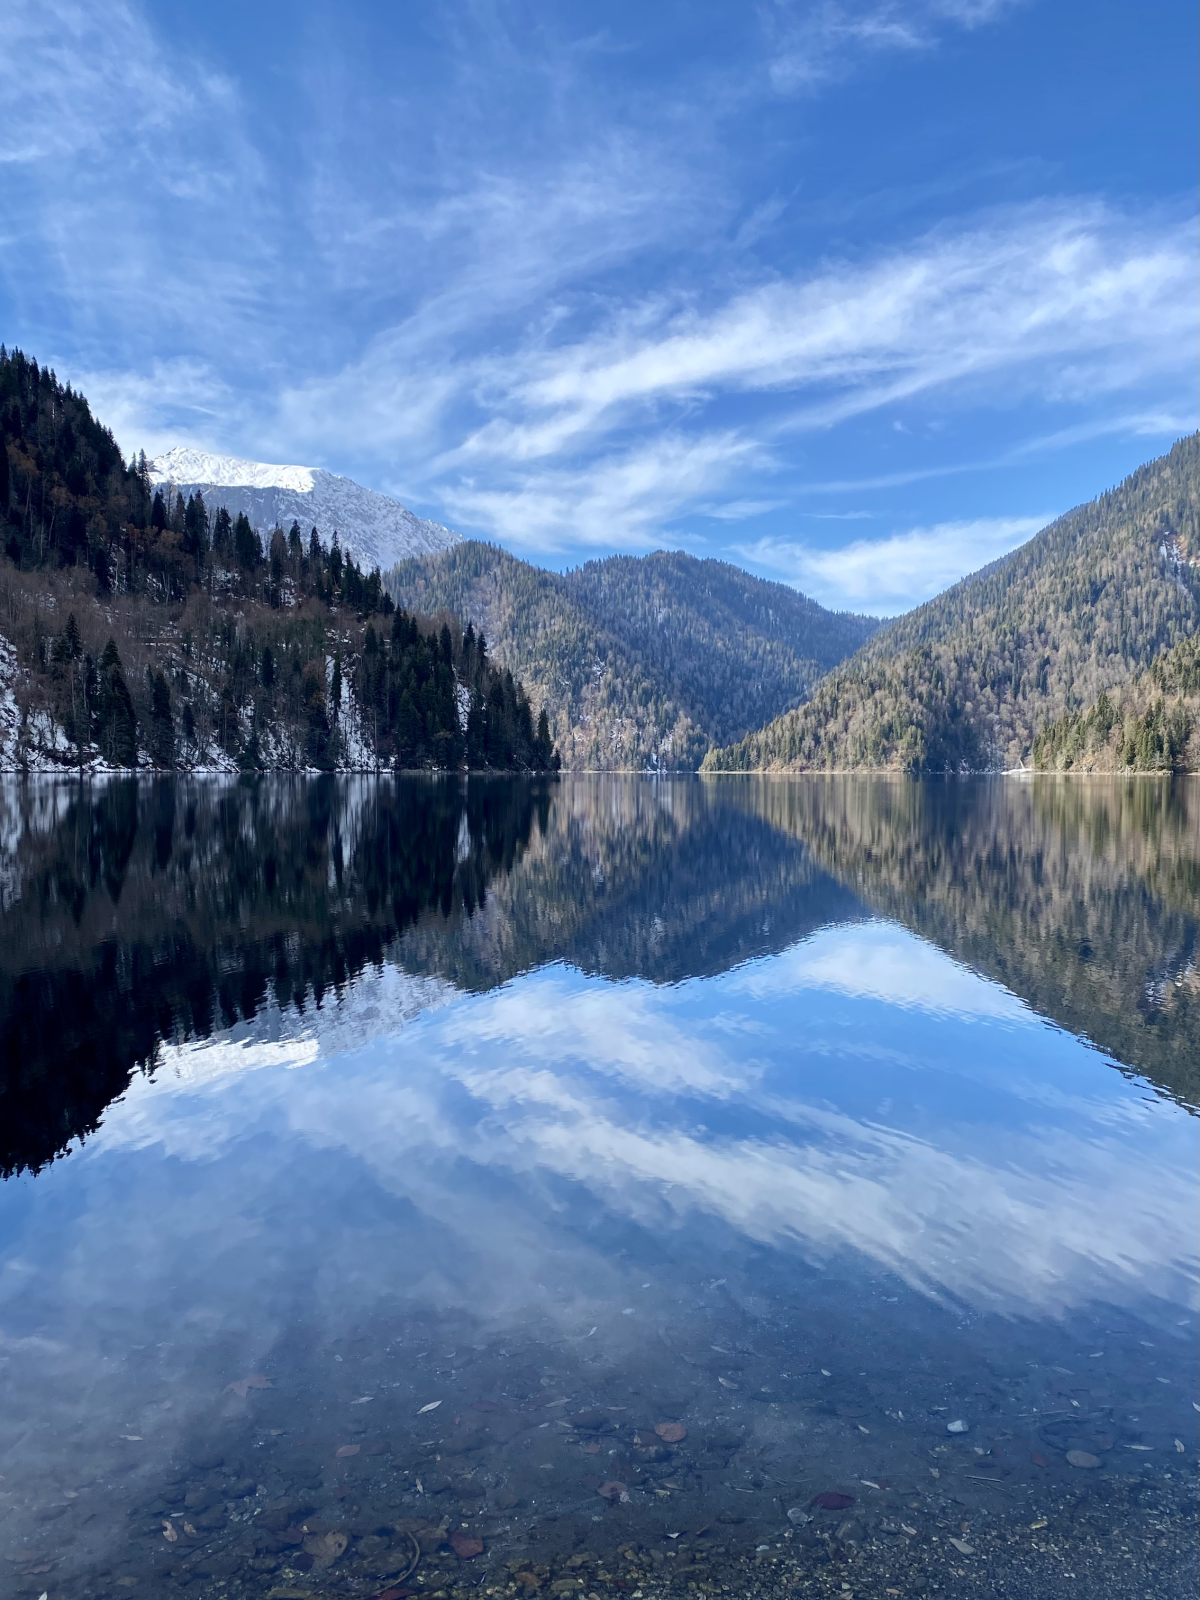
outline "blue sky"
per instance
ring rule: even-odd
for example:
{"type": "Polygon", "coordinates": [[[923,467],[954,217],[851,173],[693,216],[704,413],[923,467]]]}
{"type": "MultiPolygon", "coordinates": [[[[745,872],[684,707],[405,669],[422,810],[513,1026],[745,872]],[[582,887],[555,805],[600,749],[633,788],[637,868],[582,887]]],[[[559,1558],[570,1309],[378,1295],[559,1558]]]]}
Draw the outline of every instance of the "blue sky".
{"type": "Polygon", "coordinates": [[[0,64],[0,334],[82,387],[127,450],[185,443],[262,460],[322,465],[394,494],[418,510],[555,567],[604,553],[676,547],[732,560],[842,607],[899,611],[1024,539],[1051,516],[1099,492],[1197,426],[1196,16],[1191,5],[985,0],[843,3],[446,3],[425,6],[12,0],[0,64]]]}

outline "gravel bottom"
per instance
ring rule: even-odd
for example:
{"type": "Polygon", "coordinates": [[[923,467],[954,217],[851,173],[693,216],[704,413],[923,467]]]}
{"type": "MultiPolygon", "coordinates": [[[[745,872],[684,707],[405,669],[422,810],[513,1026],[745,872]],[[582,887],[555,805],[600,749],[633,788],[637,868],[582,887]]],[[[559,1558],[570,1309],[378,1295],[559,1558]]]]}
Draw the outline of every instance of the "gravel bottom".
{"type": "Polygon", "coordinates": [[[1007,1600],[1173,1600],[1194,1597],[1200,1555],[1195,1484],[1138,1477],[1108,1479],[1085,1492],[1045,1496],[1038,1512],[960,1516],[950,1504],[904,1505],[870,1524],[836,1514],[778,1534],[767,1547],[732,1543],[730,1530],[720,1528],[667,1543],[621,1537],[618,1509],[589,1535],[552,1524],[530,1530],[527,1553],[510,1537],[462,1560],[436,1529],[423,1528],[418,1568],[405,1576],[405,1553],[415,1548],[402,1523],[367,1534],[348,1519],[333,1541],[338,1554],[326,1572],[298,1550],[253,1556],[250,1546],[193,1550],[182,1561],[166,1550],[131,1550],[127,1561],[62,1580],[26,1571],[11,1592],[29,1600],[108,1600],[137,1593],[173,1600],[523,1600],[663,1600],[696,1596],[778,1597],[808,1595],[854,1600],[928,1596],[984,1596],[1007,1600]]]}

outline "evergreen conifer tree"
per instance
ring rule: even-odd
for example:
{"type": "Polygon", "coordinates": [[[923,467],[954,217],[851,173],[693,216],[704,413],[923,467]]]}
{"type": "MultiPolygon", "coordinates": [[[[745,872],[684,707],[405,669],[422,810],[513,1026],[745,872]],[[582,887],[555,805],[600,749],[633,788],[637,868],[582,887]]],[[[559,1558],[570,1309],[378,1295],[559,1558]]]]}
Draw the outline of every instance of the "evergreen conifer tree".
{"type": "Polygon", "coordinates": [[[152,717],[150,735],[150,754],[155,766],[166,770],[175,765],[175,740],[169,687],[161,670],[153,674],[151,690],[152,702],[152,717]]]}
{"type": "Polygon", "coordinates": [[[123,674],[121,661],[114,639],[110,637],[100,659],[94,735],[102,753],[112,766],[135,767],[137,759],[137,723],[131,697],[123,674]]]}
{"type": "Polygon", "coordinates": [[[261,541],[244,513],[239,513],[234,524],[233,534],[234,552],[239,565],[248,573],[253,573],[263,560],[261,541]]]}
{"type": "Polygon", "coordinates": [[[227,560],[233,555],[233,524],[228,510],[223,506],[218,508],[213,524],[212,535],[212,548],[215,555],[227,560]]]}

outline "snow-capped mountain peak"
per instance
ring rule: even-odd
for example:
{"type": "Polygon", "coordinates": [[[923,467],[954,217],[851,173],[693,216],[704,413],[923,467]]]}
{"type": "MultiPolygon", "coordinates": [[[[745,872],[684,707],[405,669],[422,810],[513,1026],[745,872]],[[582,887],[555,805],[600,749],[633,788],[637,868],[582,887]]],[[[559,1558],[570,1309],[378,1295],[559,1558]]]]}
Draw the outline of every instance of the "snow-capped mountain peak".
{"type": "Polygon", "coordinates": [[[223,487],[279,488],[310,494],[314,488],[314,470],[308,467],[267,464],[213,454],[181,446],[173,448],[150,463],[152,481],[159,484],[206,484],[223,487]]]}
{"type": "Polygon", "coordinates": [[[243,512],[260,532],[298,520],[305,534],[314,525],[328,544],[336,530],[342,544],[367,571],[376,565],[385,571],[402,558],[441,551],[460,541],[462,536],[438,523],[420,518],[397,500],[321,468],[260,463],[177,446],[149,462],[151,481],[188,495],[199,490],[210,510],[222,505],[233,515],[243,512]]]}

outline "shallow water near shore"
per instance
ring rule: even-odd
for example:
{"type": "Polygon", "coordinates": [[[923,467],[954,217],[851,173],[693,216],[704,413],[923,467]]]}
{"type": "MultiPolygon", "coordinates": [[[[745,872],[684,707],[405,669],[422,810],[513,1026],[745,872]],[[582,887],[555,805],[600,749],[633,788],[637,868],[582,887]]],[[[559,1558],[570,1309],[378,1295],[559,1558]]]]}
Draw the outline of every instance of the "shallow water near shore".
{"type": "Polygon", "coordinates": [[[9,784],[0,789],[3,1086],[0,1206],[0,1500],[6,1593],[55,1596],[721,1593],[1184,1595],[1194,1584],[1197,1445],[1198,785],[595,778],[554,783],[295,780],[9,784]]]}

